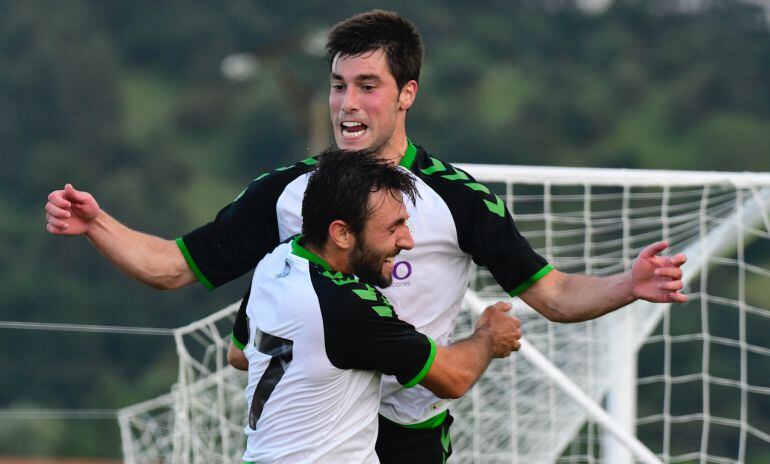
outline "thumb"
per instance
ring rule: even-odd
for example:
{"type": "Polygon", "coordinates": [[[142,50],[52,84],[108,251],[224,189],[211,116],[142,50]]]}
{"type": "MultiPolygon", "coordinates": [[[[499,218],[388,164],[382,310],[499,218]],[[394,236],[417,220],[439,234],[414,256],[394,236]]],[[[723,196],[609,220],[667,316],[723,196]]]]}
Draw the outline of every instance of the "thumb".
{"type": "Polygon", "coordinates": [[[493,307],[497,310],[503,312],[507,312],[511,310],[512,308],[512,304],[508,302],[504,302],[500,301],[495,303],[492,307],[493,307]]]}
{"type": "Polygon", "coordinates": [[[76,190],[70,183],[66,183],[64,191],[64,197],[69,200],[73,202],[81,203],[88,199],[88,195],[84,192],[76,190]]]}
{"type": "Polygon", "coordinates": [[[664,241],[660,241],[662,242],[657,242],[650,245],[644,248],[641,252],[639,256],[641,258],[653,258],[661,252],[668,248],[668,242],[664,241]]]}

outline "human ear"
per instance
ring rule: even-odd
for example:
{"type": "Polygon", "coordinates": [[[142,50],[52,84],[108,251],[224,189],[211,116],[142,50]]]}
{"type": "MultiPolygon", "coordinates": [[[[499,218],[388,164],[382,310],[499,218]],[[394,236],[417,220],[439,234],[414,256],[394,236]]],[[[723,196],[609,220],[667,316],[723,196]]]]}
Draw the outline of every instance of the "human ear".
{"type": "Polygon", "coordinates": [[[350,231],[347,222],[340,220],[334,220],[329,226],[329,238],[336,247],[340,249],[346,250],[352,247],[354,238],[352,233],[350,231]]]}
{"type": "Polygon", "coordinates": [[[399,97],[399,109],[404,110],[408,110],[412,105],[416,97],[418,89],[418,85],[416,81],[410,80],[403,86],[400,92],[399,97]]]}

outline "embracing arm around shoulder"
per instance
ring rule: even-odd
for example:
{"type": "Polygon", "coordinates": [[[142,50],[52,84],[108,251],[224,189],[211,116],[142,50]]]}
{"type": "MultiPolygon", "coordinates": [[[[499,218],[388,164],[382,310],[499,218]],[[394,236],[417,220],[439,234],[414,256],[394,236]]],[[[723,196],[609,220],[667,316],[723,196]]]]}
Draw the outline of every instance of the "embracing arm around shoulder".
{"type": "Polygon", "coordinates": [[[671,257],[657,255],[668,247],[666,242],[657,242],[643,249],[629,271],[605,277],[600,277],[577,274],[568,274],[553,270],[520,294],[521,299],[550,320],[556,322],[579,322],[599,317],[626,305],[638,299],[661,303],[682,303],[687,301],[687,296],[680,292],[684,288],[681,267],[687,259],[682,253],[671,257]]]}

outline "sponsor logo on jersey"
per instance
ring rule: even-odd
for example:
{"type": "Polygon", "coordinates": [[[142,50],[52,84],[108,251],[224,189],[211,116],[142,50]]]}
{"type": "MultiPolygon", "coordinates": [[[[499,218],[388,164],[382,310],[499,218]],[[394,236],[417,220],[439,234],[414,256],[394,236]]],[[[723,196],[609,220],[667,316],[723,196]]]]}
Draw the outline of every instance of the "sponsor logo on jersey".
{"type": "Polygon", "coordinates": [[[409,286],[410,284],[410,278],[413,272],[412,265],[409,261],[399,261],[395,263],[392,274],[393,280],[392,287],[409,286]]]}

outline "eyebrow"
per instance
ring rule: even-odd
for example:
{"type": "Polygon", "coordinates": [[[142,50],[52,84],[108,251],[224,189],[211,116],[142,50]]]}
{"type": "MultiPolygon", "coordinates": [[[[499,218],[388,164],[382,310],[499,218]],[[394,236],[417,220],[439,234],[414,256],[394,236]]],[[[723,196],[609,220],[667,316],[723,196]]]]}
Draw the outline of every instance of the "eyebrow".
{"type": "MultiPolygon", "coordinates": [[[[371,81],[379,83],[383,81],[378,75],[374,74],[362,74],[354,77],[354,82],[360,82],[371,81]]],[[[342,76],[336,73],[331,73],[331,78],[335,80],[344,80],[342,76]]]]}

